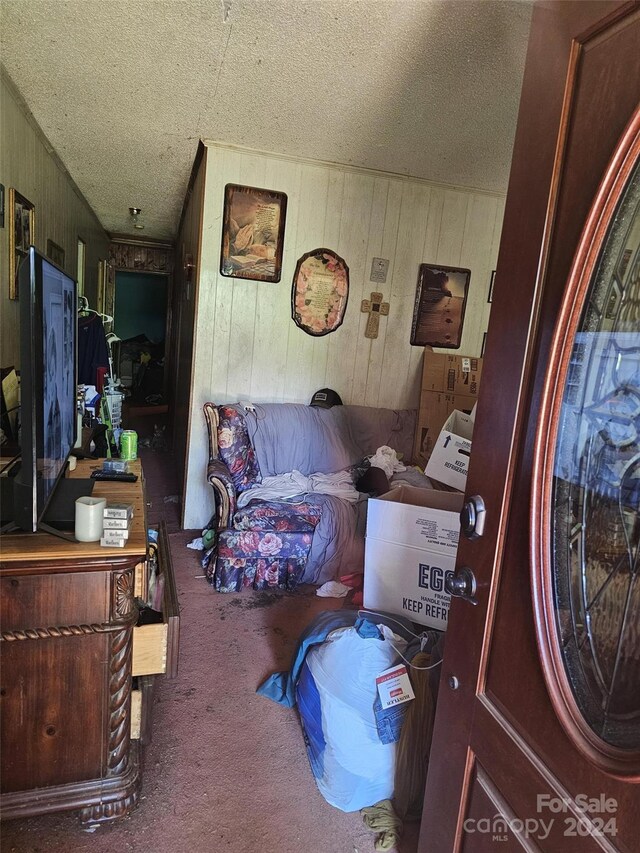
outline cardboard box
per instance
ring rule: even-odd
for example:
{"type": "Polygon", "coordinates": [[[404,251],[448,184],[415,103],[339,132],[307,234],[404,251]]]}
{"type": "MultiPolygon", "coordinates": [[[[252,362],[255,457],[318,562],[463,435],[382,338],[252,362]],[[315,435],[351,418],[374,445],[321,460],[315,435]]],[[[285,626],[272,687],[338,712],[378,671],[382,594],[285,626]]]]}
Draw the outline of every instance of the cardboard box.
{"type": "Polygon", "coordinates": [[[474,422],[473,417],[456,410],[452,412],[445,423],[435,444],[425,470],[427,476],[461,491],[465,491],[468,467],[471,450],[474,422]]]}
{"type": "Polygon", "coordinates": [[[427,391],[423,391],[421,395],[421,403],[416,430],[413,453],[413,462],[424,468],[430,457],[436,441],[446,421],[453,411],[457,410],[470,414],[477,401],[478,397],[427,391]]]}
{"type": "Polygon", "coordinates": [[[447,418],[456,410],[469,414],[477,400],[482,369],[482,358],[436,353],[426,349],[424,355],[421,389],[420,404],[413,450],[413,462],[425,468],[434,446],[447,418]]]}
{"type": "Polygon", "coordinates": [[[464,497],[459,494],[402,486],[368,502],[365,551],[364,592],[364,608],[401,615],[417,623],[444,631],[447,626],[450,597],[443,588],[446,576],[454,571],[459,535],[459,515],[464,497]]]}
{"type": "Polygon", "coordinates": [[[425,349],[421,390],[463,395],[477,397],[478,393],[482,369],[482,358],[435,353],[425,349]]]}

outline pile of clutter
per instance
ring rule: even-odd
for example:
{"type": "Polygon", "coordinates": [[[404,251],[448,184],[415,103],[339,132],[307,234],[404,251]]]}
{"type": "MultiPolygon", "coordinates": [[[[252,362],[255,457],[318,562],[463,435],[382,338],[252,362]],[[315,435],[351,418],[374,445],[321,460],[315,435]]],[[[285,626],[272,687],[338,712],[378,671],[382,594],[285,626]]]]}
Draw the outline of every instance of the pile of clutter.
{"type": "Polygon", "coordinates": [[[400,838],[404,821],[418,819],[422,808],[444,639],[444,634],[431,629],[416,635],[410,621],[374,611],[348,609],[321,613],[301,636],[290,671],[272,674],[258,689],[258,693],[286,707],[298,707],[309,760],[318,787],[327,802],[345,812],[360,811],[367,826],[378,833],[376,850],[391,850],[400,838]]]}

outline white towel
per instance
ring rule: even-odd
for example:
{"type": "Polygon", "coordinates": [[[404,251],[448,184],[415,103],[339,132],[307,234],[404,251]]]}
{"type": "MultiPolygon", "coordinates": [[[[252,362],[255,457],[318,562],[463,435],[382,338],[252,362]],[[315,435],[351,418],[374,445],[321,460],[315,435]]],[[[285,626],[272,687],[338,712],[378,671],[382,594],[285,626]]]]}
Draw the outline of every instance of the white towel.
{"type": "Polygon", "coordinates": [[[351,588],[337,581],[328,581],[316,590],[316,595],[321,597],[340,598],[345,597],[351,588]]]}
{"type": "Polygon", "coordinates": [[[406,466],[401,463],[398,458],[395,450],[387,446],[380,446],[377,450],[374,456],[370,457],[370,463],[372,467],[377,467],[383,470],[388,479],[396,472],[402,472],[406,470],[406,466]]]}
{"type": "Polygon", "coordinates": [[[354,487],[351,474],[347,471],[342,471],[330,474],[314,473],[307,477],[299,471],[295,470],[289,473],[264,478],[261,483],[242,493],[239,497],[237,503],[239,508],[246,506],[252,499],[271,500],[282,500],[299,496],[313,492],[334,495],[350,502],[357,502],[361,496],[354,487]]]}

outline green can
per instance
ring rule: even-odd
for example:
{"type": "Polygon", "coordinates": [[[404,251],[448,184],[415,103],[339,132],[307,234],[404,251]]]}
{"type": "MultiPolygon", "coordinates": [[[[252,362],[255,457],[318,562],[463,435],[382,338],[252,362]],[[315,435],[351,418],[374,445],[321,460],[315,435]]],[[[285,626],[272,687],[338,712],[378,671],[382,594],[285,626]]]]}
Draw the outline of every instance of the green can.
{"type": "Polygon", "coordinates": [[[138,440],[137,433],[132,430],[126,430],[122,432],[120,439],[120,457],[122,460],[131,461],[137,459],[137,446],[138,440]]]}

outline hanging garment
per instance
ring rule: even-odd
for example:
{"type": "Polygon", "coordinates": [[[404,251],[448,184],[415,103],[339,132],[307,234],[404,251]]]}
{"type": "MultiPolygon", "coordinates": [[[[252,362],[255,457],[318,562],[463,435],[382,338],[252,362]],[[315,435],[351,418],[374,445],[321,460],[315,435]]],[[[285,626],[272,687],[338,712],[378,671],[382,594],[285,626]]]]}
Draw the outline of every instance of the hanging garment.
{"type": "Polygon", "coordinates": [[[109,364],[108,351],[103,323],[101,317],[93,312],[85,316],[78,316],[78,384],[98,386],[98,368],[104,368],[108,370],[109,364]]]}

